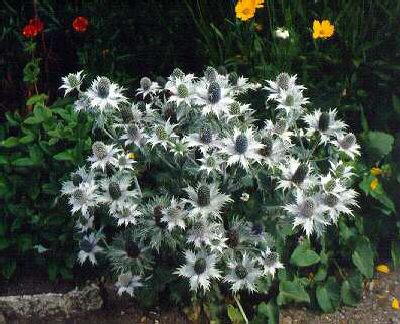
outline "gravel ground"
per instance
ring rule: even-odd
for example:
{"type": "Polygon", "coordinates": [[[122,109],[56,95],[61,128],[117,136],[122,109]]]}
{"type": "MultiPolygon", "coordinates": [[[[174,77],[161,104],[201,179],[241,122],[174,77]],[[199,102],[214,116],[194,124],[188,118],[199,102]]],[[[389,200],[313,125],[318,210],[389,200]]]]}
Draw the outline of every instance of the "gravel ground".
{"type": "Polygon", "coordinates": [[[356,307],[343,307],[339,310],[330,314],[319,314],[313,313],[306,309],[286,309],[281,312],[280,320],[280,324],[320,324],[324,323],[345,324],[360,324],[379,323],[383,324],[400,323],[400,310],[394,310],[392,307],[392,301],[394,297],[400,298],[400,271],[388,274],[378,274],[376,279],[370,282],[366,283],[363,299],[356,307]]]}

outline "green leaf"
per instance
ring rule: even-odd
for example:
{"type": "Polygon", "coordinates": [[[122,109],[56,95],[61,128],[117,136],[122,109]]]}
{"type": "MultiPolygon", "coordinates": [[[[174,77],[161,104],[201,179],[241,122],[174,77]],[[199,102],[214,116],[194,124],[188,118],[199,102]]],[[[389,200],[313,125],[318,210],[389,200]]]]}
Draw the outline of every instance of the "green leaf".
{"type": "Polygon", "coordinates": [[[317,263],[321,260],[318,254],[314,251],[309,248],[307,244],[303,244],[298,246],[297,246],[291,256],[290,261],[291,264],[301,267],[307,267],[317,263]]]}
{"type": "Polygon", "coordinates": [[[278,319],[279,315],[277,306],[274,302],[270,301],[267,305],[264,301],[258,305],[257,305],[255,318],[250,322],[253,324],[273,324],[278,323],[278,319]]]}
{"type": "Polygon", "coordinates": [[[364,139],[366,151],[368,155],[373,161],[377,161],[389,154],[392,150],[394,142],[394,137],[389,134],[381,132],[368,132],[364,139]]]}
{"type": "Polygon", "coordinates": [[[73,162],[75,159],[73,152],[73,150],[69,149],[62,152],[58,153],[53,156],[54,159],[62,161],[69,161],[73,162]]]}
{"type": "Polygon", "coordinates": [[[372,249],[371,245],[368,239],[364,237],[356,243],[356,247],[352,255],[352,260],[354,264],[363,275],[370,279],[373,275],[374,269],[374,253],[372,249]]]}
{"type": "Polygon", "coordinates": [[[340,285],[336,281],[335,277],[330,277],[325,284],[317,287],[316,291],[316,295],[318,303],[321,308],[324,312],[331,312],[335,310],[339,304],[340,298],[340,285]]]}
{"type": "Polygon", "coordinates": [[[232,323],[235,324],[240,324],[245,323],[245,321],[239,309],[234,307],[233,305],[229,304],[227,308],[227,310],[228,316],[232,323]]]}
{"type": "Polygon", "coordinates": [[[19,158],[15,160],[14,160],[11,164],[18,167],[25,167],[34,166],[36,165],[35,161],[30,158],[19,158]]]}
{"type": "Polygon", "coordinates": [[[28,144],[34,141],[35,138],[33,134],[29,134],[25,136],[20,138],[19,141],[20,144],[28,144]]]}
{"type": "Polygon", "coordinates": [[[2,264],[2,272],[4,276],[6,279],[10,279],[14,273],[16,269],[16,261],[11,259],[10,259],[6,261],[2,264]]]}
{"type": "Polygon", "coordinates": [[[277,301],[278,305],[282,305],[287,303],[291,301],[296,302],[303,302],[310,303],[310,298],[308,294],[305,290],[304,287],[298,282],[285,280],[280,282],[279,287],[279,294],[277,298],[277,301]]]}
{"type": "Polygon", "coordinates": [[[37,94],[39,95],[34,95],[29,98],[26,103],[27,106],[31,105],[35,105],[39,103],[43,105],[45,104],[43,103],[47,100],[48,96],[45,94],[37,94]]]}
{"type": "Polygon", "coordinates": [[[1,155],[0,156],[0,165],[7,165],[8,163],[8,161],[6,157],[1,155]]]}
{"type": "Polygon", "coordinates": [[[393,241],[391,247],[391,252],[392,260],[394,268],[400,268],[400,242],[398,241],[393,241]]]}
{"type": "Polygon", "coordinates": [[[26,118],[24,121],[25,124],[32,125],[39,124],[44,121],[42,120],[44,119],[37,118],[36,116],[33,116],[26,118]]]}
{"type": "Polygon", "coordinates": [[[19,138],[15,137],[10,137],[6,139],[1,142],[1,145],[7,148],[11,148],[17,146],[19,143],[19,138]]]}
{"type": "Polygon", "coordinates": [[[355,274],[343,282],[341,288],[341,296],[342,300],[346,305],[355,306],[356,306],[361,299],[362,295],[362,279],[360,275],[359,274],[355,274]]]}

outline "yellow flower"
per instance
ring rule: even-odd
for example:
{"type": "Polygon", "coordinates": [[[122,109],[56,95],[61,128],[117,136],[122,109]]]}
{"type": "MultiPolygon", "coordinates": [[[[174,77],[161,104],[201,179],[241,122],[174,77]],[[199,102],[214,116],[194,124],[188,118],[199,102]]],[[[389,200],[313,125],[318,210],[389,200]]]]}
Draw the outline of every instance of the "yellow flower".
{"type": "Polygon", "coordinates": [[[376,266],[376,270],[379,272],[387,274],[390,273],[390,269],[387,265],[383,264],[380,264],[376,266]]]}
{"type": "Polygon", "coordinates": [[[127,157],[130,159],[134,160],[136,156],[135,153],[131,152],[127,154],[127,157]]]}
{"type": "Polygon", "coordinates": [[[371,181],[370,185],[370,189],[373,190],[375,190],[377,187],[379,183],[378,179],[376,177],[375,179],[371,181]]]}
{"type": "Polygon", "coordinates": [[[400,309],[400,305],[399,301],[395,296],[392,301],[392,308],[396,310],[399,310],[400,309]]]}
{"type": "Polygon", "coordinates": [[[313,37],[314,39],[323,38],[325,39],[331,37],[334,33],[334,25],[331,24],[329,20],[324,20],[320,23],[318,20],[314,20],[313,25],[313,37]]]}
{"type": "Polygon", "coordinates": [[[370,171],[371,174],[375,176],[383,174],[382,173],[382,169],[381,169],[378,167],[372,167],[370,171]]]}
{"type": "Polygon", "coordinates": [[[264,0],[255,0],[255,8],[262,8],[264,5],[264,0]]]}
{"type": "Polygon", "coordinates": [[[236,17],[243,21],[246,21],[254,17],[256,8],[256,5],[255,0],[239,0],[236,5],[235,8],[236,17]]]}

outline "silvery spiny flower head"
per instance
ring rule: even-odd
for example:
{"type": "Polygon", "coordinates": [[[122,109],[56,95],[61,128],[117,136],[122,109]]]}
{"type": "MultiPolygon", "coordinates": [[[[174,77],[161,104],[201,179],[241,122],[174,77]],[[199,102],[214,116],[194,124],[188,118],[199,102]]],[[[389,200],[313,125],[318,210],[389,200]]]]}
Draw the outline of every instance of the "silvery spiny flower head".
{"type": "Polygon", "coordinates": [[[189,279],[190,285],[190,290],[195,291],[202,289],[206,292],[210,289],[210,284],[211,280],[219,279],[221,276],[219,271],[216,267],[217,260],[217,256],[214,254],[210,254],[204,251],[196,252],[190,250],[186,250],[185,255],[186,263],[176,270],[175,274],[189,279]]]}
{"type": "Polygon", "coordinates": [[[131,224],[136,225],[138,221],[138,217],[142,214],[138,208],[137,204],[128,201],[120,203],[117,208],[111,212],[110,211],[111,216],[115,218],[117,221],[117,225],[120,226],[124,226],[126,227],[131,224]]]}
{"type": "Polygon", "coordinates": [[[289,126],[287,122],[284,118],[280,118],[282,119],[277,119],[275,123],[271,120],[267,120],[265,121],[264,136],[269,136],[278,137],[283,141],[285,145],[290,144],[291,144],[291,137],[295,134],[289,130],[289,126]]]}
{"type": "Polygon", "coordinates": [[[224,146],[222,152],[228,155],[227,165],[237,164],[241,165],[244,169],[248,170],[250,165],[254,162],[259,162],[262,158],[258,151],[264,147],[264,145],[256,141],[253,134],[253,129],[249,128],[243,132],[236,128],[235,127],[233,135],[231,138],[227,138],[223,140],[224,146]]]}
{"type": "Polygon", "coordinates": [[[80,263],[81,264],[82,264],[88,259],[94,265],[98,264],[97,263],[96,259],[95,254],[104,251],[102,250],[104,249],[97,245],[102,236],[101,232],[96,234],[92,233],[88,235],[85,235],[82,239],[80,243],[80,250],[78,254],[78,259],[80,263]]]}
{"type": "Polygon", "coordinates": [[[88,161],[91,162],[91,170],[100,169],[105,172],[107,165],[118,166],[118,161],[115,155],[120,152],[120,149],[116,148],[113,144],[107,145],[99,141],[97,141],[92,144],[92,156],[88,158],[88,161]]]}
{"type": "Polygon", "coordinates": [[[281,175],[278,181],[279,183],[277,188],[281,188],[284,190],[291,188],[298,188],[305,189],[309,188],[315,184],[315,178],[312,174],[312,169],[309,163],[298,160],[290,156],[287,162],[283,163],[278,166],[281,171],[281,175]]]}
{"type": "Polygon", "coordinates": [[[62,77],[62,79],[63,85],[58,89],[65,89],[65,91],[64,96],[65,96],[70,92],[76,89],[79,93],[80,91],[80,87],[82,84],[83,80],[85,76],[83,73],[83,70],[76,73],[69,73],[66,77],[62,77]]]}
{"type": "Polygon", "coordinates": [[[284,268],[283,264],[280,262],[278,253],[273,251],[268,247],[267,246],[266,250],[261,252],[261,256],[257,259],[257,262],[262,266],[263,270],[263,275],[269,275],[272,277],[274,277],[276,270],[283,268],[284,268]]]}
{"type": "Polygon", "coordinates": [[[178,138],[178,137],[174,132],[174,128],[178,125],[176,124],[171,124],[169,119],[165,122],[161,121],[161,122],[155,124],[152,129],[152,133],[150,139],[149,137],[148,142],[153,148],[156,146],[161,145],[166,151],[172,140],[178,138]]]}
{"type": "Polygon", "coordinates": [[[291,89],[300,90],[306,89],[303,87],[305,86],[297,85],[296,84],[297,75],[290,75],[285,72],[279,73],[275,80],[267,80],[268,85],[263,88],[271,93],[268,97],[268,100],[277,100],[279,97],[282,91],[287,91],[291,89]]]}
{"type": "Polygon", "coordinates": [[[160,91],[160,88],[157,82],[153,82],[150,78],[146,77],[142,77],[140,80],[140,88],[137,89],[136,94],[137,96],[140,95],[145,99],[148,95],[151,99],[155,95],[160,91]]]}
{"type": "Polygon", "coordinates": [[[187,211],[184,208],[184,204],[173,197],[172,196],[170,206],[167,207],[162,210],[162,216],[161,221],[167,224],[167,228],[170,232],[171,231],[176,228],[186,229],[185,228],[186,226],[185,219],[187,215],[187,211]]]}
{"type": "Polygon", "coordinates": [[[226,246],[225,242],[224,231],[222,224],[220,223],[202,218],[199,217],[191,222],[190,226],[186,234],[186,239],[187,243],[193,246],[198,249],[204,247],[209,248],[212,252],[216,252],[221,253],[225,250],[226,246]]]}
{"type": "Polygon", "coordinates": [[[209,153],[205,153],[202,158],[197,159],[201,164],[199,167],[199,171],[204,171],[206,172],[208,176],[213,173],[221,174],[223,172],[222,169],[222,165],[224,162],[221,156],[218,152],[215,152],[211,154],[209,153]]]}
{"type": "Polygon", "coordinates": [[[219,192],[218,185],[215,183],[209,184],[203,183],[199,183],[196,188],[190,186],[184,189],[188,195],[188,199],[183,199],[183,202],[188,204],[192,207],[189,211],[189,217],[193,219],[200,217],[206,218],[208,217],[215,218],[219,218],[222,207],[227,203],[231,202],[232,200],[229,195],[224,194],[219,192]]]}
{"type": "Polygon", "coordinates": [[[133,124],[135,123],[124,125],[123,130],[123,135],[119,138],[124,141],[125,148],[126,147],[130,145],[134,145],[140,148],[144,146],[146,144],[148,137],[148,135],[144,133],[143,127],[139,124],[133,124]]]}
{"type": "Polygon", "coordinates": [[[125,97],[122,93],[123,89],[116,84],[111,82],[107,77],[97,77],[92,83],[91,87],[86,91],[86,95],[90,101],[90,104],[93,109],[101,114],[107,111],[114,109],[118,109],[119,104],[126,101],[125,97]]]}
{"type": "Polygon", "coordinates": [[[211,126],[207,125],[202,125],[199,129],[198,133],[193,133],[186,136],[186,139],[188,147],[192,147],[199,148],[204,155],[209,151],[210,151],[216,148],[221,148],[221,142],[217,139],[217,135],[214,132],[211,126]]]}
{"type": "Polygon", "coordinates": [[[96,198],[98,198],[96,193],[97,187],[93,180],[89,182],[84,182],[80,183],[76,189],[69,194],[70,196],[68,200],[69,203],[72,207],[72,215],[79,211],[84,215],[88,214],[89,208],[96,207],[98,203],[96,198]]]}
{"type": "Polygon", "coordinates": [[[319,202],[316,196],[309,196],[305,194],[302,190],[297,189],[295,194],[296,198],[295,203],[286,205],[284,208],[289,214],[293,219],[293,228],[301,226],[309,237],[314,231],[318,236],[322,235],[325,228],[329,223],[329,221],[326,216],[327,207],[319,203],[319,202]]]}
{"type": "Polygon", "coordinates": [[[286,117],[288,121],[293,122],[297,120],[303,112],[305,104],[309,103],[308,98],[305,98],[302,91],[294,88],[290,88],[289,90],[282,90],[278,98],[276,99],[278,103],[277,109],[285,112],[286,117]]]}
{"type": "Polygon", "coordinates": [[[123,210],[123,208],[132,203],[132,199],[138,196],[137,190],[129,190],[132,180],[131,176],[125,173],[116,173],[110,178],[106,178],[100,181],[101,194],[100,192],[97,199],[99,203],[108,204],[110,214],[123,210]]]}
{"type": "Polygon", "coordinates": [[[336,119],[336,109],[325,112],[321,112],[321,110],[317,110],[310,114],[306,114],[303,118],[308,126],[306,136],[311,137],[314,133],[318,133],[320,136],[320,143],[326,145],[332,138],[336,138],[339,134],[343,134],[343,130],[347,125],[343,122],[336,119]]]}
{"type": "Polygon", "coordinates": [[[136,162],[135,160],[131,159],[129,154],[123,153],[117,155],[117,160],[118,162],[117,166],[119,171],[132,171],[134,170],[133,166],[136,162]]]}
{"type": "Polygon", "coordinates": [[[245,252],[240,259],[234,259],[228,262],[228,274],[225,276],[224,281],[230,283],[232,292],[236,293],[241,290],[246,290],[250,292],[256,292],[256,283],[258,279],[262,276],[261,270],[257,268],[255,259],[251,258],[251,256],[245,252]]]}
{"type": "Polygon", "coordinates": [[[72,173],[70,178],[71,180],[63,182],[61,192],[64,195],[68,195],[72,194],[75,190],[79,188],[79,185],[83,183],[88,183],[92,185],[94,185],[93,180],[94,182],[94,174],[90,171],[88,172],[85,167],[79,167],[78,170],[77,170],[72,173]]]}
{"type": "Polygon", "coordinates": [[[346,134],[339,134],[337,135],[337,139],[333,141],[333,143],[339,151],[344,153],[349,157],[354,160],[355,156],[360,155],[360,146],[361,145],[357,144],[357,140],[354,134],[350,133],[346,134]]]}
{"type": "Polygon", "coordinates": [[[118,295],[123,295],[121,294],[126,293],[133,297],[136,289],[143,286],[143,284],[139,281],[141,281],[141,277],[136,275],[134,276],[133,277],[132,272],[128,271],[130,272],[123,273],[119,275],[118,280],[116,284],[118,291],[117,290],[118,295]]]}

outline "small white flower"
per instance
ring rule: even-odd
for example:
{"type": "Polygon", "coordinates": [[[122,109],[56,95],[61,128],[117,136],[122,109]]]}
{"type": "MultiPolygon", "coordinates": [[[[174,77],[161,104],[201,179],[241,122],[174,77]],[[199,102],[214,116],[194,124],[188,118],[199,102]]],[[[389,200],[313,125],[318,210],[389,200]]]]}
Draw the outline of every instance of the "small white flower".
{"type": "Polygon", "coordinates": [[[177,269],[175,273],[181,276],[189,279],[190,285],[190,290],[195,291],[202,288],[205,292],[209,290],[210,286],[210,281],[214,279],[219,279],[221,276],[219,271],[216,267],[217,258],[215,254],[209,254],[204,251],[197,252],[197,253],[187,250],[185,253],[186,264],[177,269]]]}
{"type": "Polygon", "coordinates": [[[286,39],[289,38],[290,34],[289,36],[289,31],[286,29],[282,27],[278,27],[274,32],[275,37],[282,39],[286,39]]]}
{"type": "Polygon", "coordinates": [[[247,202],[249,200],[250,196],[248,193],[244,192],[243,192],[240,198],[242,201],[247,202]]]}
{"type": "Polygon", "coordinates": [[[246,253],[244,253],[242,259],[239,261],[235,260],[228,263],[229,273],[225,276],[224,281],[230,283],[232,292],[235,293],[240,290],[245,289],[251,292],[256,292],[256,281],[261,277],[262,273],[259,269],[256,268],[256,260],[254,260],[246,253]]]}
{"type": "Polygon", "coordinates": [[[119,275],[118,280],[116,284],[116,286],[118,289],[118,295],[123,295],[121,294],[126,293],[133,297],[135,292],[136,288],[141,287],[144,285],[140,282],[142,277],[138,276],[133,276],[131,272],[127,272],[119,275]]]}
{"type": "Polygon", "coordinates": [[[118,165],[118,161],[115,155],[120,152],[120,149],[115,148],[114,145],[107,145],[98,141],[92,144],[92,151],[93,155],[87,159],[91,164],[91,169],[95,169],[100,168],[104,173],[107,165],[111,165],[116,166],[118,165]]]}
{"type": "Polygon", "coordinates": [[[249,165],[255,162],[259,162],[263,157],[258,153],[260,149],[264,148],[264,145],[255,141],[253,134],[253,130],[249,128],[244,132],[239,131],[236,127],[232,138],[225,139],[223,140],[224,146],[222,152],[226,153],[229,157],[226,164],[231,165],[237,163],[241,165],[245,170],[249,170],[249,165]]]}
{"type": "Polygon", "coordinates": [[[78,259],[80,263],[81,264],[82,264],[88,259],[93,265],[97,264],[95,254],[104,250],[100,247],[97,244],[101,236],[97,237],[94,233],[89,234],[91,235],[84,236],[81,242],[80,243],[80,250],[78,254],[78,259]]]}
{"type": "Polygon", "coordinates": [[[74,74],[72,73],[68,74],[66,77],[62,77],[63,86],[60,86],[60,89],[65,89],[65,91],[64,96],[65,96],[70,92],[76,89],[79,93],[80,91],[80,87],[82,84],[85,75],[82,74],[83,70],[74,74]]]}
{"type": "Polygon", "coordinates": [[[279,258],[279,254],[276,252],[270,251],[272,250],[268,247],[267,246],[266,250],[261,252],[261,256],[257,260],[259,263],[263,268],[263,274],[266,275],[270,275],[274,277],[276,270],[279,269],[284,268],[283,264],[280,262],[279,258]]]}
{"type": "Polygon", "coordinates": [[[229,195],[223,194],[219,192],[218,187],[216,183],[210,184],[200,183],[196,189],[190,186],[185,189],[190,199],[183,199],[183,203],[188,203],[192,208],[189,212],[189,217],[194,218],[198,217],[200,215],[205,218],[210,217],[215,218],[219,218],[221,209],[225,204],[231,202],[232,200],[229,195]]]}
{"type": "Polygon", "coordinates": [[[355,135],[351,133],[349,133],[345,135],[343,134],[338,134],[337,138],[333,143],[338,149],[340,151],[344,153],[352,159],[354,159],[356,155],[360,155],[359,148],[360,150],[360,146],[357,142],[355,135]]]}

